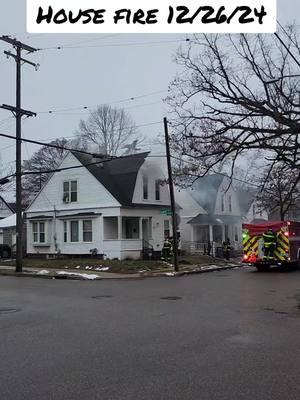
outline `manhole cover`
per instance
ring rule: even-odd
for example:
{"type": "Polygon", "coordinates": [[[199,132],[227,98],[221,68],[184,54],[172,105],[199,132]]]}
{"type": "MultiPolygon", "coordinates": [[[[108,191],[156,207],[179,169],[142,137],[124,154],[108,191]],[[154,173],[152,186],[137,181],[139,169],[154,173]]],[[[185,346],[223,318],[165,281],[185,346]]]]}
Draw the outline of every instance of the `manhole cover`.
{"type": "Polygon", "coordinates": [[[3,314],[7,314],[14,313],[19,311],[21,310],[15,309],[0,309],[0,315],[3,314]]]}
{"type": "Polygon", "coordinates": [[[166,300],[178,300],[182,299],[182,297],[176,296],[165,296],[167,297],[162,297],[159,299],[166,300]]]}
{"type": "Polygon", "coordinates": [[[96,296],[92,296],[93,299],[97,299],[108,298],[112,298],[112,296],[110,295],[100,295],[96,296]]]}

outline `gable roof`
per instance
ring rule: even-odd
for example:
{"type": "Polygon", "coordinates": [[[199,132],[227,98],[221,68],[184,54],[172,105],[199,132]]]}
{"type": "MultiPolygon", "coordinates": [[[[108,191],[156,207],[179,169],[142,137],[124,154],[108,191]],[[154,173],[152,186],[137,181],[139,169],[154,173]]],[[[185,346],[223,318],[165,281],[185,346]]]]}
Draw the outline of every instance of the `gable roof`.
{"type": "Polygon", "coordinates": [[[145,160],[149,153],[147,152],[132,155],[114,159],[107,161],[104,159],[102,164],[100,159],[99,159],[89,155],[78,153],[76,151],[72,151],[72,153],[81,164],[86,165],[86,169],[106,188],[121,205],[126,206],[132,206],[132,201],[136,183],[138,173],[145,160]],[[87,164],[99,162],[99,164],[87,165],[87,164]]]}
{"type": "Polygon", "coordinates": [[[4,202],[2,203],[5,204],[9,211],[10,210],[12,212],[14,212],[14,210],[12,206],[13,203],[10,203],[6,202],[2,196],[0,196],[0,201],[4,202]]]}
{"type": "Polygon", "coordinates": [[[194,183],[191,189],[189,189],[189,192],[195,201],[200,205],[210,214],[214,213],[216,201],[219,188],[222,183],[224,179],[224,175],[218,174],[213,175],[208,175],[204,177],[197,179],[194,183]]]}

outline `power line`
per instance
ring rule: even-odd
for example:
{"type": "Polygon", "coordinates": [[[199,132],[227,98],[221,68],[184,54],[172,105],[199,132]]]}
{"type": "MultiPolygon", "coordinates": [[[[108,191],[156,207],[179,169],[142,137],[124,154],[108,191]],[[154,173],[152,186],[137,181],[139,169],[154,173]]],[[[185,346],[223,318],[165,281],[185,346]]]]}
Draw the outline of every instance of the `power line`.
{"type": "Polygon", "coordinates": [[[85,46],[59,46],[51,47],[39,48],[38,51],[53,50],[77,49],[90,48],[95,48],[116,47],[121,47],[138,46],[142,46],[147,45],[145,46],[160,44],[174,43],[185,42],[189,41],[191,39],[185,38],[187,39],[167,40],[156,41],[142,42],[134,42],[126,43],[108,44],[97,45],[85,46]]]}
{"type": "MultiPolygon", "coordinates": [[[[156,91],[136,96],[132,96],[127,98],[125,98],[111,102],[101,102],[104,104],[108,105],[117,104],[130,101],[134,101],[140,99],[152,96],[158,94],[167,92],[167,90],[158,90],[160,91],[156,91]]],[[[36,113],[41,114],[51,114],[63,112],[74,111],[87,110],[91,108],[97,107],[99,105],[88,105],[86,106],[75,107],[69,108],[55,109],[43,111],[39,111],[36,113]]]]}

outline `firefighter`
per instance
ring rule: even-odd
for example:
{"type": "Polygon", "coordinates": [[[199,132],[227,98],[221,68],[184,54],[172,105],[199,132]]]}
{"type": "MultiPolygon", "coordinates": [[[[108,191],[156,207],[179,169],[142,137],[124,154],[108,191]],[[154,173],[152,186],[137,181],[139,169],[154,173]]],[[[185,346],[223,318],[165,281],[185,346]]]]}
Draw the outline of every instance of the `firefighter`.
{"type": "Polygon", "coordinates": [[[166,261],[170,261],[171,259],[173,249],[172,242],[171,238],[167,237],[166,236],[164,243],[162,251],[162,260],[166,261]]]}
{"type": "Polygon", "coordinates": [[[274,257],[274,251],[276,247],[277,239],[277,237],[275,233],[270,227],[263,235],[263,243],[264,259],[269,260],[273,259],[274,257]]]}
{"type": "Polygon", "coordinates": [[[228,239],[227,237],[226,241],[223,242],[222,247],[223,251],[223,255],[224,259],[229,260],[230,258],[231,245],[229,237],[228,239]]]}

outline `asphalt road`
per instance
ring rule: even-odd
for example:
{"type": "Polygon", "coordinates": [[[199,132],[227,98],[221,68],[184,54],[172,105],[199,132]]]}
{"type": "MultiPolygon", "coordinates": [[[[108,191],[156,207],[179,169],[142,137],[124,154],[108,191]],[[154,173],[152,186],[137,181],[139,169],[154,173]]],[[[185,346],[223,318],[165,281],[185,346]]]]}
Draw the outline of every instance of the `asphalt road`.
{"type": "Polygon", "coordinates": [[[0,400],[41,400],[45,399],[68,400],[233,400],[241,399],[262,400],[300,400],[300,271],[285,273],[276,272],[256,273],[247,268],[176,278],[158,278],[124,281],[74,281],[0,277],[0,372],[0,400]],[[166,300],[161,297],[171,297],[180,299],[166,300]]]}

